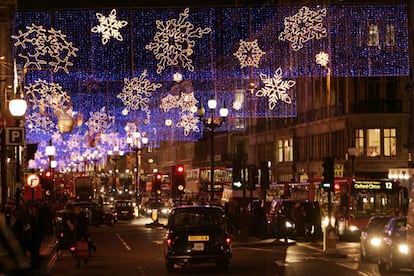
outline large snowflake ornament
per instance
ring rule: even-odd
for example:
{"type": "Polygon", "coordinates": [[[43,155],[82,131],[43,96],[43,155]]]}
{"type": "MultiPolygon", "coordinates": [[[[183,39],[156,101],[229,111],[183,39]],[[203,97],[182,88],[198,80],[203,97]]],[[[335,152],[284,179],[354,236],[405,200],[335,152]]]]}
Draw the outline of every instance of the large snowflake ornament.
{"type": "Polygon", "coordinates": [[[233,55],[237,57],[239,59],[241,68],[252,66],[258,68],[261,57],[265,54],[265,52],[261,50],[256,39],[252,41],[245,41],[241,39],[240,44],[238,49],[233,55]]]}
{"type": "Polygon", "coordinates": [[[95,133],[103,133],[107,132],[110,128],[114,119],[114,116],[109,115],[106,111],[105,107],[102,107],[99,111],[95,112],[90,112],[90,117],[86,123],[85,123],[88,127],[91,132],[95,133]]]}
{"type": "Polygon", "coordinates": [[[153,42],[149,43],[145,48],[151,51],[155,54],[155,58],[158,60],[157,67],[157,73],[159,74],[164,70],[166,65],[173,66],[177,65],[180,61],[182,66],[190,71],[194,71],[194,67],[190,58],[192,54],[195,43],[193,39],[202,37],[202,35],[207,34],[211,32],[211,28],[204,28],[196,27],[190,22],[186,21],[189,15],[189,8],[186,8],[183,13],[180,13],[178,21],[175,19],[171,19],[165,22],[165,23],[159,20],[156,21],[157,31],[153,39],[153,42]]]}
{"type": "Polygon", "coordinates": [[[102,14],[100,13],[96,13],[96,15],[98,19],[100,24],[92,28],[91,31],[94,33],[101,33],[102,35],[102,44],[105,45],[109,40],[112,37],[118,40],[119,41],[123,41],[123,38],[119,30],[120,29],[127,25],[129,23],[126,21],[121,21],[116,20],[116,11],[117,10],[113,9],[108,17],[106,17],[102,14]]]}
{"type": "Polygon", "coordinates": [[[12,35],[13,39],[17,40],[13,45],[20,48],[21,53],[17,54],[26,60],[24,67],[34,66],[40,70],[45,64],[52,66],[55,73],[60,69],[64,70],[66,73],[70,73],[68,67],[73,65],[70,59],[77,56],[76,52],[79,48],[74,47],[72,43],[67,41],[66,36],[60,30],[56,30],[52,28],[49,30],[44,29],[43,26],[38,26],[34,24],[26,27],[26,33],[19,30],[18,35],[12,35]]]}
{"type": "Polygon", "coordinates": [[[147,78],[147,70],[144,70],[140,77],[135,77],[131,79],[124,78],[124,86],[121,93],[117,95],[117,98],[121,99],[125,107],[124,114],[128,114],[131,109],[136,110],[140,109],[146,113],[147,117],[146,122],[149,122],[149,117],[151,112],[150,107],[148,103],[153,91],[163,86],[159,83],[151,83],[147,78]]]}
{"type": "Polygon", "coordinates": [[[269,107],[272,111],[276,105],[279,101],[283,102],[287,104],[291,104],[292,102],[291,97],[287,94],[287,90],[296,85],[296,81],[292,80],[282,80],[282,69],[279,67],[275,72],[273,78],[261,73],[260,76],[261,80],[266,86],[256,92],[256,96],[261,97],[269,97],[269,107]]]}
{"type": "Polygon", "coordinates": [[[308,40],[315,39],[320,39],[327,36],[327,32],[322,23],[323,19],[326,15],[327,11],[326,9],[322,9],[314,11],[310,10],[308,7],[304,6],[295,15],[285,18],[284,21],[285,29],[279,35],[279,40],[291,42],[291,46],[293,50],[297,51],[301,49],[308,40]]]}
{"type": "Polygon", "coordinates": [[[38,109],[42,111],[46,109],[53,113],[59,110],[69,110],[72,104],[70,95],[57,83],[48,83],[47,81],[38,79],[33,83],[25,87],[26,94],[26,98],[30,106],[34,109],[38,109]]]}
{"type": "Polygon", "coordinates": [[[184,130],[184,135],[187,136],[189,135],[191,131],[197,132],[201,132],[200,131],[199,127],[198,129],[199,117],[195,117],[193,113],[189,112],[180,112],[180,116],[181,120],[175,125],[178,127],[182,127],[184,130]]]}

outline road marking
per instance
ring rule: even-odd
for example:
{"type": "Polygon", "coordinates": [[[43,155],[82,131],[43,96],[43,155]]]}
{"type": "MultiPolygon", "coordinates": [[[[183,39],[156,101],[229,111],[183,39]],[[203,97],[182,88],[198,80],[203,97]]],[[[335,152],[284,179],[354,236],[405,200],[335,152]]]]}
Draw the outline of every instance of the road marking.
{"type": "Polygon", "coordinates": [[[272,249],[274,250],[270,249],[257,248],[243,247],[234,247],[236,248],[232,248],[232,250],[241,249],[255,251],[273,252],[276,250],[272,249]]]}
{"type": "Polygon", "coordinates": [[[126,250],[131,251],[131,249],[128,245],[121,237],[118,232],[117,234],[116,232],[116,235],[126,249],[126,250]]]}

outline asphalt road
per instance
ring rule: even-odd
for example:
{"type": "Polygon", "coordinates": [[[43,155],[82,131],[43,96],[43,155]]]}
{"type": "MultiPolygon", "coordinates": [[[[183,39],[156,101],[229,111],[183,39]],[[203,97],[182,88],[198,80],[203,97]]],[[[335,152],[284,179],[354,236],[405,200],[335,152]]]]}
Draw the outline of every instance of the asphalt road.
{"type": "MultiPolygon", "coordinates": [[[[359,243],[353,242],[347,243],[343,242],[337,243],[336,250],[342,254],[327,254],[322,249],[322,242],[292,242],[288,244],[277,244],[272,239],[262,241],[258,240],[250,240],[250,242],[233,242],[233,251],[232,266],[229,272],[225,273],[217,271],[214,265],[186,266],[177,270],[174,275],[284,275],[288,276],[313,275],[333,275],[337,276],[358,275],[372,276],[380,275],[376,263],[359,262],[359,243]]],[[[97,252],[93,254],[88,264],[76,269],[76,259],[67,252],[62,252],[51,268],[52,275],[73,275],[80,276],[84,275],[117,276],[142,275],[167,275],[162,254],[162,240],[164,232],[163,228],[151,228],[144,226],[152,221],[148,218],[140,218],[129,221],[120,221],[112,227],[105,226],[91,227],[91,236],[97,247],[97,252]]],[[[404,271],[387,275],[412,275],[412,271],[404,271]]],[[[165,219],[160,219],[160,223],[165,223],[165,219]]]]}

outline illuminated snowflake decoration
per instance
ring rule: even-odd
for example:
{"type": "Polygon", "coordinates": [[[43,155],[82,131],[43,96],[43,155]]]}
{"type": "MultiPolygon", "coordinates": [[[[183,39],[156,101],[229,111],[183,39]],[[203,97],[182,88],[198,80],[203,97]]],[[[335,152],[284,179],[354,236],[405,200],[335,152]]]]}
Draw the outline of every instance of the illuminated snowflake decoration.
{"type": "Polygon", "coordinates": [[[273,78],[269,77],[264,74],[260,74],[261,81],[265,84],[265,87],[261,89],[256,92],[256,96],[261,97],[269,97],[269,107],[272,111],[279,101],[288,104],[292,103],[291,97],[287,94],[287,90],[296,85],[296,81],[292,80],[282,80],[282,69],[278,68],[275,72],[273,78]]]}
{"type": "MultiPolygon", "coordinates": [[[[168,94],[166,97],[162,98],[160,108],[167,112],[172,109],[177,108],[181,108],[180,117],[180,121],[175,126],[184,128],[184,135],[188,136],[191,131],[199,132],[199,128],[196,126],[200,119],[194,117],[194,113],[197,112],[197,108],[198,100],[194,96],[194,89],[191,81],[187,80],[176,84],[171,88],[171,93],[179,95],[168,94]]],[[[172,120],[170,119],[167,121],[172,125],[172,120]]]]}
{"type": "Polygon", "coordinates": [[[198,117],[194,117],[194,114],[189,112],[180,112],[180,116],[181,120],[176,125],[177,127],[181,127],[184,128],[184,135],[187,136],[189,135],[191,131],[198,132],[200,132],[200,129],[198,127],[199,119],[198,117]]]}
{"type": "Polygon", "coordinates": [[[26,68],[33,66],[41,70],[44,65],[53,66],[53,71],[56,72],[60,69],[64,70],[67,73],[69,73],[68,67],[73,65],[70,59],[77,56],[76,52],[79,48],[74,47],[72,43],[66,40],[66,35],[59,30],[54,30],[53,28],[49,30],[44,29],[43,26],[38,26],[34,24],[26,27],[26,32],[19,31],[18,35],[13,35],[12,38],[18,41],[14,42],[14,46],[19,47],[21,51],[18,55],[26,60],[24,66],[26,68]]]}
{"type": "Polygon", "coordinates": [[[135,123],[127,122],[127,123],[124,129],[125,129],[126,133],[129,135],[133,134],[131,133],[139,132],[139,130],[136,124],[135,123]]]}
{"type": "Polygon", "coordinates": [[[48,133],[55,129],[56,125],[50,117],[41,116],[38,112],[33,112],[31,113],[26,115],[25,118],[25,125],[26,125],[29,132],[36,133],[48,133]]]}
{"type": "Polygon", "coordinates": [[[88,127],[91,132],[95,133],[104,133],[111,128],[113,120],[114,120],[114,116],[111,116],[106,113],[105,107],[101,107],[100,111],[94,112],[90,112],[90,117],[86,123],[85,123],[88,127]]]}
{"type": "Polygon", "coordinates": [[[145,47],[146,49],[151,51],[155,54],[155,58],[158,60],[157,67],[157,73],[159,74],[164,70],[166,65],[173,66],[177,65],[179,61],[181,61],[181,65],[190,71],[194,71],[194,67],[190,58],[193,52],[193,48],[195,44],[193,38],[201,38],[203,35],[211,32],[211,28],[197,28],[190,22],[186,21],[189,15],[189,8],[186,8],[183,13],[180,13],[178,20],[174,19],[169,20],[165,23],[158,20],[156,21],[157,31],[152,42],[145,47]]]}
{"type": "Polygon", "coordinates": [[[108,17],[106,17],[102,14],[100,13],[96,13],[96,15],[98,19],[100,24],[92,28],[91,31],[94,33],[101,33],[102,35],[102,44],[105,45],[109,40],[112,37],[118,40],[119,41],[123,41],[123,38],[119,30],[120,29],[126,26],[129,23],[126,21],[120,21],[116,20],[116,11],[117,10],[113,9],[108,17]]]}
{"type": "Polygon", "coordinates": [[[180,107],[179,106],[179,96],[176,96],[169,94],[168,95],[161,99],[161,102],[160,107],[164,112],[168,112],[171,109],[180,107]]]}
{"type": "Polygon", "coordinates": [[[26,99],[31,108],[37,110],[43,111],[49,113],[54,113],[59,110],[69,110],[72,103],[71,98],[67,92],[58,84],[54,83],[49,83],[43,80],[36,80],[35,82],[25,87],[26,95],[26,99]]]}
{"type": "Polygon", "coordinates": [[[73,149],[75,149],[80,148],[81,142],[81,137],[77,134],[72,134],[74,135],[70,135],[70,137],[68,141],[67,140],[67,144],[68,148],[73,149]]]}
{"type": "Polygon", "coordinates": [[[322,23],[324,17],[326,16],[327,10],[323,9],[315,11],[311,11],[308,7],[302,7],[299,12],[294,15],[290,17],[286,17],[284,20],[285,29],[279,35],[279,40],[283,41],[287,40],[287,41],[291,42],[291,46],[293,50],[297,51],[304,47],[304,43],[312,39],[320,39],[327,36],[327,32],[322,23]]]}
{"type": "Polygon", "coordinates": [[[237,57],[239,59],[241,68],[252,66],[258,68],[261,57],[265,54],[265,52],[261,50],[258,44],[257,39],[254,40],[250,42],[242,40],[240,40],[240,44],[238,49],[233,55],[237,57]]]}
{"type": "Polygon", "coordinates": [[[163,86],[162,84],[156,83],[151,83],[147,78],[147,72],[148,71],[144,70],[140,77],[135,77],[131,79],[124,78],[124,85],[123,89],[121,93],[117,95],[117,98],[121,99],[125,107],[124,114],[128,114],[131,109],[136,110],[140,109],[146,113],[147,115],[146,123],[149,123],[150,112],[150,107],[148,103],[153,91],[163,86]]]}
{"type": "Polygon", "coordinates": [[[327,53],[323,52],[319,52],[315,57],[316,57],[316,63],[320,65],[325,67],[325,65],[326,67],[329,61],[329,55],[327,53]]]}

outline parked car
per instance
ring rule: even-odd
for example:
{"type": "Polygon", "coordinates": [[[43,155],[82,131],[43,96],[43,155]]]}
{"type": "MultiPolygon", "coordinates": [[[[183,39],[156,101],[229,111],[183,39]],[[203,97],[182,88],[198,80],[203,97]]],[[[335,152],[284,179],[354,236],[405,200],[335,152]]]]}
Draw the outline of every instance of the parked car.
{"type": "Polygon", "coordinates": [[[391,216],[374,216],[369,219],[367,226],[361,231],[360,240],[360,253],[361,261],[367,261],[376,259],[378,254],[378,249],[381,244],[381,239],[384,231],[384,227],[391,218],[391,216]]]}
{"type": "Polygon", "coordinates": [[[386,225],[384,229],[380,247],[378,251],[378,265],[380,272],[385,270],[390,271],[398,270],[402,268],[410,268],[412,264],[412,253],[410,250],[410,246],[407,242],[407,219],[404,217],[394,217],[389,220],[386,225]]]}
{"type": "Polygon", "coordinates": [[[134,205],[132,201],[130,200],[116,200],[115,203],[115,210],[117,214],[117,218],[120,220],[130,220],[134,218],[135,217],[134,213],[135,213],[134,209],[134,205]]]}
{"type": "Polygon", "coordinates": [[[172,209],[168,218],[167,231],[164,242],[164,253],[167,270],[170,272],[174,271],[176,265],[180,267],[188,264],[211,263],[215,263],[218,268],[222,270],[227,270],[230,265],[230,260],[232,256],[231,249],[231,240],[226,227],[224,210],[220,207],[214,206],[180,206],[172,209]]]}

